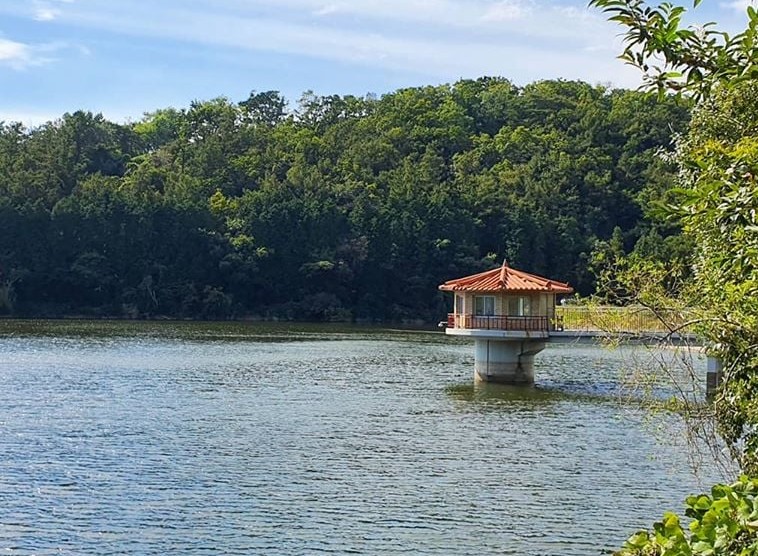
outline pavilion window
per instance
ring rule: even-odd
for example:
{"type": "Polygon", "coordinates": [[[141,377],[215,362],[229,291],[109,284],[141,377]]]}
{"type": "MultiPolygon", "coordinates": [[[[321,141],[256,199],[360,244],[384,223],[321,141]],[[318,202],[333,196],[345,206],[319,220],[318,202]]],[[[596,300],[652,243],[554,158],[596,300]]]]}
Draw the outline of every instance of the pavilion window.
{"type": "Polygon", "coordinates": [[[531,298],[524,296],[520,296],[516,297],[510,297],[508,300],[508,316],[530,316],[532,312],[531,303],[531,298]]]}
{"type": "Polygon", "coordinates": [[[454,314],[465,314],[464,296],[456,293],[455,297],[454,314]]]}
{"type": "Polygon", "coordinates": [[[495,316],[495,300],[494,296],[474,296],[474,314],[477,316],[495,316]]]}

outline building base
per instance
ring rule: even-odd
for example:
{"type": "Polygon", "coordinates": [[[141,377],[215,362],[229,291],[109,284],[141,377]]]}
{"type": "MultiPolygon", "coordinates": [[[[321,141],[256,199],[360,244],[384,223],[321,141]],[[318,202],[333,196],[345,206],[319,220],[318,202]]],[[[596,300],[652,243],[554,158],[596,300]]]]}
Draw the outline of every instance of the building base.
{"type": "Polygon", "coordinates": [[[523,339],[499,340],[478,338],[475,341],[475,380],[481,382],[489,382],[505,384],[518,384],[522,385],[533,384],[534,380],[534,356],[545,348],[545,341],[523,339]]]}

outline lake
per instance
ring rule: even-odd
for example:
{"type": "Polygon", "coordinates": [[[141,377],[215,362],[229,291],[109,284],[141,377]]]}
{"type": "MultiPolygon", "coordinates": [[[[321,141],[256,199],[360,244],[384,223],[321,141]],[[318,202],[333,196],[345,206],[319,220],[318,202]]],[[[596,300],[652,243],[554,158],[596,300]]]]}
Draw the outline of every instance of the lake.
{"type": "Polygon", "coordinates": [[[685,449],[657,444],[645,413],[619,400],[618,391],[629,350],[553,344],[535,358],[535,388],[473,386],[473,344],[435,332],[335,326],[234,323],[172,323],[69,321],[0,321],[0,554],[190,554],[254,554],[585,555],[609,553],[637,528],[647,527],[666,510],[681,511],[684,497],[719,478],[706,472],[701,485],[688,469],[685,449]]]}

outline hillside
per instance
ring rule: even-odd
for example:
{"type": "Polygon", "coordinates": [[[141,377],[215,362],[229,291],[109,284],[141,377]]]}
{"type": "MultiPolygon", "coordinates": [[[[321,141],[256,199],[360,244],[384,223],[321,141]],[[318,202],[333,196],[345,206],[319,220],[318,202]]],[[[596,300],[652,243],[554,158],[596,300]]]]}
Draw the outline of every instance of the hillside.
{"type": "Polygon", "coordinates": [[[380,98],[305,94],[292,109],[277,92],[252,93],[243,103],[220,99],[194,103],[187,109],[160,109],[136,123],[120,124],[80,111],[33,130],[11,122],[0,125],[0,314],[19,316],[80,315],[134,317],[224,318],[254,316],[313,320],[437,320],[446,312],[445,300],[435,287],[444,280],[492,267],[506,258],[514,266],[569,282],[583,294],[592,293],[594,285],[588,262],[595,243],[617,237],[628,251],[641,239],[649,246],[668,233],[646,218],[646,207],[668,191],[674,171],[656,154],[687,126],[688,110],[669,99],[659,101],[636,92],[607,89],[579,82],[541,81],[518,88],[503,78],[484,78],[447,85],[398,90],[380,98]]]}

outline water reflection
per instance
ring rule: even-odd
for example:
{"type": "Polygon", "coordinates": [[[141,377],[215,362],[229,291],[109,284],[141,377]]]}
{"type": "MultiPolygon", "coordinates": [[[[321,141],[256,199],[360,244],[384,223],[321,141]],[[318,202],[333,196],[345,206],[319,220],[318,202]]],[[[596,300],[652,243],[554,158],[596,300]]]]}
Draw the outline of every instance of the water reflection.
{"type": "Polygon", "coordinates": [[[632,400],[623,400],[619,398],[620,390],[617,383],[609,382],[594,384],[586,384],[574,382],[543,381],[535,385],[511,385],[477,382],[472,382],[450,385],[445,388],[447,395],[458,401],[470,403],[475,405],[491,407],[507,407],[514,404],[526,405],[537,408],[549,404],[563,402],[586,403],[632,403],[632,400]]]}
{"type": "Polygon", "coordinates": [[[297,342],[317,339],[344,340],[354,340],[360,338],[375,338],[379,335],[388,339],[406,340],[411,334],[416,342],[446,342],[444,333],[435,328],[410,327],[402,329],[389,329],[376,325],[353,325],[342,323],[308,323],[240,321],[226,322],[171,321],[95,320],[71,319],[49,320],[25,319],[0,319],[0,337],[15,338],[31,337],[105,339],[121,338],[174,339],[201,341],[230,341],[297,342]]]}
{"type": "Polygon", "coordinates": [[[510,404],[514,402],[527,402],[532,405],[548,403],[570,399],[573,395],[558,388],[547,388],[519,385],[510,385],[476,382],[451,385],[445,388],[446,393],[452,398],[459,401],[488,405],[510,404]]]}

